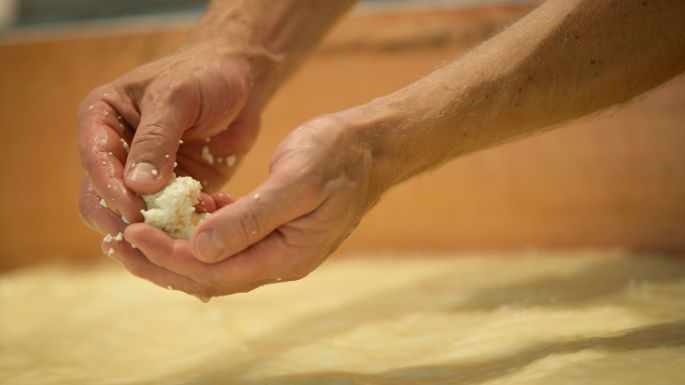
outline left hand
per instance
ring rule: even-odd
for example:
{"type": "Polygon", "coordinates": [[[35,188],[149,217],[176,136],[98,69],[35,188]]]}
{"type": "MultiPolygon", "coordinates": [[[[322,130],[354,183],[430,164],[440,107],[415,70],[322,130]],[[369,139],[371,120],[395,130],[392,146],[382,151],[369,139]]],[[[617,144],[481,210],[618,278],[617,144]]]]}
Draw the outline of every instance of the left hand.
{"type": "MultiPolygon", "coordinates": [[[[83,164],[87,174],[81,185],[80,214],[86,224],[100,233],[114,235],[123,231],[128,223],[143,221],[140,211],[146,207],[139,194],[149,194],[160,190],[174,173],[180,176],[190,175],[203,184],[200,209],[211,212],[227,202],[228,197],[214,192],[231,177],[243,157],[255,141],[259,127],[260,104],[253,92],[250,61],[238,54],[225,55],[213,49],[196,46],[189,46],[175,54],[134,69],[118,79],[97,88],[84,99],[79,108],[79,147],[83,164]]],[[[102,242],[101,247],[105,253],[122,252],[129,249],[113,242],[102,242]]]]}
{"type": "Polygon", "coordinates": [[[270,175],[266,181],[248,195],[216,211],[197,227],[191,239],[172,239],[160,230],[143,223],[132,224],[126,228],[124,235],[126,241],[138,248],[125,253],[116,251],[114,257],[134,268],[134,274],[163,286],[168,286],[202,298],[248,291],[265,284],[300,279],[312,271],[348,237],[363,216],[378,200],[383,190],[372,175],[374,161],[371,151],[357,131],[348,126],[346,116],[342,113],[312,120],[293,132],[281,143],[272,156],[270,175]]]}

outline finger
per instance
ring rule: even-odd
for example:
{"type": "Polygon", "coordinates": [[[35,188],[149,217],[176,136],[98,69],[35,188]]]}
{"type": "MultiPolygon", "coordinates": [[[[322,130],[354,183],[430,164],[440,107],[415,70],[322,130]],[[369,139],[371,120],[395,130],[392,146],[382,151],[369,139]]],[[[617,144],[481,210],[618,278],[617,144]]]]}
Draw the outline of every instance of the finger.
{"type": "Polygon", "coordinates": [[[158,266],[174,273],[188,277],[197,282],[214,287],[219,291],[213,294],[227,294],[245,291],[246,288],[252,288],[266,284],[291,278],[290,270],[297,261],[280,232],[274,232],[262,241],[233,257],[224,261],[213,264],[206,264],[194,258],[188,241],[184,239],[172,240],[160,230],[145,224],[133,224],[126,229],[125,238],[142,251],[148,260],[158,266]]]}
{"type": "Polygon", "coordinates": [[[196,101],[200,99],[199,90],[190,83],[177,81],[168,77],[155,80],[149,87],[140,104],[141,114],[140,123],[135,132],[127,160],[125,177],[126,185],[134,191],[143,194],[149,194],[157,192],[167,183],[173,172],[174,164],[182,135],[193,123],[197,118],[200,109],[196,101]]]}
{"type": "Polygon", "coordinates": [[[79,209],[82,220],[90,227],[101,234],[116,234],[124,230],[125,224],[120,216],[103,206],[101,197],[96,192],[87,177],[84,177],[81,184],[81,188],[79,204],[79,209]]]}
{"type": "Polygon", "coordinates": [[[229,193],[218,191],[220,192],[214,192],[209,195],[213,198],[214,202],[217,207],[217,209],[219,209],[229,204],[233,203],[233,200],[229,193]]]}
{"type": "Polygon", "coordinates": [[[214,263],[225,259],[243,250],[267,236],[275,229],[282,225],[315,209],[321,203],[315,201],[306,184],[294,182],[294,179],[272,177],[249,195],[242,198],[232,204],[225,206],[208,217],[196,228],[191,239],[194,255],[200,260],[207,263],[214,263]]]}
{"type": "Polygon", "coordinates": [[[124,241],[103,241],[101,247],[104,253],[113,259],[119,262],[133,275],[139,278],[144,279],[164,288],[172,290],[179,290],[192,295],[202,298],[210,297],[213,294],[210,289],[186,277],[174,273],[159,267],[149,262],[140,251],[134,248],[128,243],[124,241]]]}
{"type": "Polygon", "coordinates": [[[305,251],[301,250],[297,251],[288,245],[283,234],[279,231],[274,231],[260,241],[228,259],[212,265],[216,270],[215,274],[220,275],[225,282],[230,282],[232,286],[239,287],[257,282],[286,280],[289,276],[289,272],[305,251]]]}
{"type": "Polygon", "coordinates": [[[144,203],[138,196],[126,188],[123,182],[123,167],[126,157],[125,141],[133,135],[109,101],[98,99],[89,104],[93,97],[88,97],[80,109],[78,122],[79,126],[79,148],[83,164],[92,182],[94,188],[110,209],[123,215],[129,222],[143,220],[139,210],[144,208],[144,203]]]}
{"type": "Polygon", "coordinates": [[[138,248],[150,262],[160,267],[178,274],[192,279],[197,282],[204,283],[214,282],[214,277],[209,269],[210,265],[200,262],[192,256],[192,252],[189,243],[187,239],[172,239],[161,230],[146,224],[139,223],[127,227],[125,234],[125,239],[138,248]]]}
{"type": "Polygon", "coordinates": [[[212,196],[209,194],[202,192],[200,192],[198,204],[195,205],[195,210],[200,213],[206,213],[204,212],[212,213],[217,210],[217,206],[212,196]]]}

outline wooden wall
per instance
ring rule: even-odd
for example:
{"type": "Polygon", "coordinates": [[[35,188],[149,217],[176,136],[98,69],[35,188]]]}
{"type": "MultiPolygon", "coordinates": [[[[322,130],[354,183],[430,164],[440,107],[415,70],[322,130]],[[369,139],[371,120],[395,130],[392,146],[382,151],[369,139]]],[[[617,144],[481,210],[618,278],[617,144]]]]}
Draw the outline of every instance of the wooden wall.
{"type": "MultiPolygon", "coordinates": [[[[472,249],[617,247],[678,252],[685,251],[685,79],[679,78],[628,105],[538,136],[459,159],[438,170],[392,190],[368,216],[341,249],[346,252],[472,249]]],[[[78,183],[82,174],[76,149],[75,108],[87,91],[137,65],[174,51],[188,32],[190,22],[176,22],[166,25],[148,21],[59,31],[18,32],[0,37],[0,162],[4,177],[0,194],[0,268],[56,257],[80,260],[93,259],[98,253],[99,236],[82,225],[77,214],[78,183]]],[[[247,192],[266,176],[269,153],[287,132],[312,116],[358,104],[410,82],[522,16],[529,8],[513,7],[417,10],[355,14],[341,22],[297,75],[286,84],[266,111],[260,141],[226,190],[236,195],[247,192]]]]}

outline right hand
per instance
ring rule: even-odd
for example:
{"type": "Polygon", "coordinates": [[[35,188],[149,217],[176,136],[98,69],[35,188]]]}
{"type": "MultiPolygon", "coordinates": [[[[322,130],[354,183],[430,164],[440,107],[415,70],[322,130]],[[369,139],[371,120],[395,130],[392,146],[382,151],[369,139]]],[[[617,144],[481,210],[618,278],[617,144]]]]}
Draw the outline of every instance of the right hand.
{"type": "Polygon", "coordinates": [[[351,233],[368,210],[377,202],[393,180],[394,174],[379,167],[379,154],[374,154],[373,135],[366,134],[366,125],[356,125],[360,115],[352,110],[313,119],[291,133],[277,148],[272,157],[269,177],[253,191],[231,204],[216,211],[199,224],[190,239],[171,239],[164,232],[147,224],[134,224],[126,228],[125,238],[145,254],[146,259],[129,259],[127,255],[114,254],[118,260],[133,267],[134,274],[149,281],[203,298],[249,291],[265,284],[302,279],[323,262],[351,233]]]}
{"type": "MultiPolygon", "coordinates": [[[[238,55],[221,55],[210,50],[192,47],[174,55],[137,68],[111,83],[97,88],[84,99],[78,110],[79,146],[82,162],[87,174],[82,183],[80,202],[80,213],[85,223],[98,232],[113,234],[122,232],[127,223],[141,222],[143,218],[140,210],[146,207],[139,195],[157,192],[166,184],[173,172],[180,176],[189,175],[203,183],[204,190],[212,193],[201,197],[209,212],[231,199],[215,191],[227,181],[254,142],[258,133],[260,106],[250,97],[252,85],[249,63],[238,55]],[[202,150],[204,146],[208,147],[214,159],[213,164],[202,158],[202,150]]],[[[103,250],[108,250],[111,245],[103,243],[103,250]]]]}

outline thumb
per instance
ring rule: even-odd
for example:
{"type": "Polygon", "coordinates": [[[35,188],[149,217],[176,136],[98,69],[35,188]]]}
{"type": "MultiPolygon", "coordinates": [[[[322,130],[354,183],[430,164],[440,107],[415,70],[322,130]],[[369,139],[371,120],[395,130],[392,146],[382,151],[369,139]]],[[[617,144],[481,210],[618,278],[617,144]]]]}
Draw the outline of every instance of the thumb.
{"type": "Polygon", "coordinates": [[[265,238],[277,228],[312,211],[322,203],[316,200],[314,194],[308,193],[307,188],[304,184],[291,182],[281,183],[272,177],[250,194],[241,198],[235,202],[221,208],[198,225],[191,240],[193,248],[193,252],[197,259],[207,263],[213,263],[221,261],[247,248],[265,238]]]}
{"type": "Polygon", "coordinates": [[[141,102],[141,120],[131,143],[124,176],[126,185],[135,192],[143,194],[150,194],[159,191],[169,180],[173,172],[175,159],[183,134],[191,125],[197,115],[198,108],[191,97],[195,94],[192,89],[184,90],[184,86],[157,86],[153,84],[141,102]],[[156,93],[161,87],[162,91],[156,93]]]}

